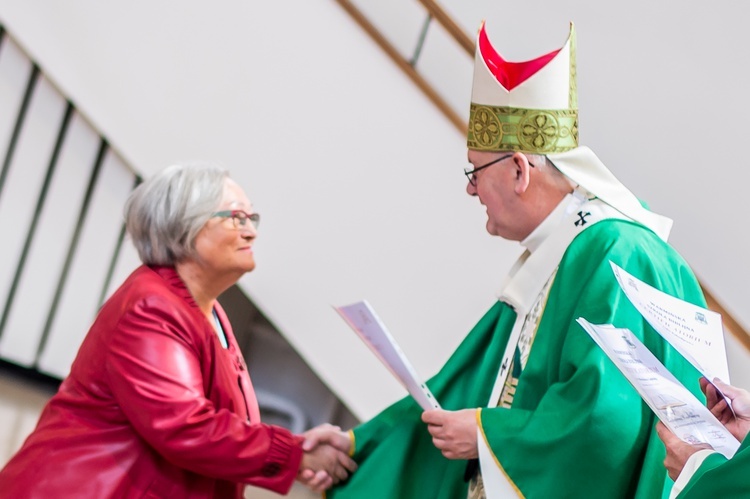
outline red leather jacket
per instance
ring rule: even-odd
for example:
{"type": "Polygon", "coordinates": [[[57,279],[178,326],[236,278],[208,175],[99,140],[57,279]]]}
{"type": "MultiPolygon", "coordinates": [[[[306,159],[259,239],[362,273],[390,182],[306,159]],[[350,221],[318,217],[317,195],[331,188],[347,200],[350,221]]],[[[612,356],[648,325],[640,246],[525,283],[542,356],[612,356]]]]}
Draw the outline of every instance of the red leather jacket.
{"type": "Polygon", "coordinates": [[[294,481],[302,456],[301,439],[283,428],[260,424],[258,407],[247,370],[223,310],[216,308],[230,347],[223,349],[213,328],[196,305],[174,268],[143,266],[136,270],[104,305],[81,346],[70,373],[45,408],[33,433],[0,473],[0,498],[181,498],[241,498],[245,482],[286,494],[294,481]]]}

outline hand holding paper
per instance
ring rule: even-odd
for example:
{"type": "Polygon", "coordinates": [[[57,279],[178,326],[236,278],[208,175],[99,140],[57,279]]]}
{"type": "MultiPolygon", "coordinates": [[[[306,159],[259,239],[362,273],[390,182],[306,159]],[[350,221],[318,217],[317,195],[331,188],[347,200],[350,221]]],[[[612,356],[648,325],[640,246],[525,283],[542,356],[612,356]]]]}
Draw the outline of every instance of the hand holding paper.
{"type": "Polygon", "coordinates": [[[692,444],[706,443],[729,458],[735,453],[740,443],[693,394],[686,389],[642,343],[630,330],[617,328],[610,325],[594,325],[580,317],[577,321],[622,372],[661,421],[675,434],[683,440],[692,444]]]}
{"type": "Polygon", "coordinates": [[[719,380],[709,383],[707,379],[701,378],[701,387],[707,399],[706,405],[711,412],[738,440],[742,441],[750,431],[750,392],[727,384],[719,380]]]}
{"type": "MultiPolygon", "coordinates": [[[[610,261],[613,272],[620,286],[630,301],[655,330],[667,341],[711,383],[717,378],[729,383],[729,373],[726,355],[721,315],[717,313],[689,303],[660,291],[631,275],[614,263],[610,261]]],[[[731,412],[731,401],[723,395],[720,388],[714,385],[716,389],[725,399],[731,412]]]]}

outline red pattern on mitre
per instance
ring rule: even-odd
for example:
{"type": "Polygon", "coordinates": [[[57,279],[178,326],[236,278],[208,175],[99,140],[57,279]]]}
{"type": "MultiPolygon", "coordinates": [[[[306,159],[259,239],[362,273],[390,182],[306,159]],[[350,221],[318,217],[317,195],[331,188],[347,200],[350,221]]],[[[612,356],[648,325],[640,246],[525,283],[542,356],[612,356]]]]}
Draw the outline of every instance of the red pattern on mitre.
{"type": "Polygon", "coordinates": [[[545,66],[562,50],[558,49],[530,61],[518,62],[510,62],[505,60],[492,46],[486,33],[484,21],[480,28],[478,39],[478,47],[483,60],[491,73],[502,87],[509,91],[521,84],[535,74],[545,66]]]}

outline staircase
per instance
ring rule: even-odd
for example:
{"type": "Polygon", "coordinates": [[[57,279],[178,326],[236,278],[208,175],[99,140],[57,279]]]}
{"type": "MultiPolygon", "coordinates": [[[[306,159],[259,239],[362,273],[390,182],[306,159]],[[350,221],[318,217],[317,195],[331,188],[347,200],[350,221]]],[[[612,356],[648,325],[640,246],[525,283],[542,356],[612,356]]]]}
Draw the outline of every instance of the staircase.
{"type": "MultiPolygon", "coordinates": [[[[55,3],[42,12],[22,0],[7,1],[0,15],[34,51],[74,101],[108,133],[123,155],[106,148],[101,165],[111,156],[130,159],[144,177],[177,155],[222,158],[266,217],[258,246],[259,268],[239,284],[311,368],[359,416],[368,417],[404,392],[329,307],[367,297],[377,308],[425,378],[436,371],[474,321],[488,306],[516,249],[484,234],[482,209],[463,192],[464,132],[471,80],[471,37],[465,34],[487,15],[502,47],[521,39],[532,57],[554,46],[555,31],[562,41],[571,18],[578,23],[585,83],[586,137],[601,157],[617,159],[618,176],[659,210],[677,219],[674,242],[712,289],[739,325],[748,323],[742,290],[749,274],[741,258],[747,247],[723,213],[743,213],[741,182],[708,182],[694,190],[700,158],[694,158],[683,126],[650,127],[657,121],[628,122],[628,129],[649,130],[644,145],[649,165],[680,164],[687,171],[647,170],[639,161],[644,152],[612,134],[607,114],[618,114],[618,124],[643,116],[613,98],[611,89],[625,87],[629,102],[646,103],[662,117],[701,116],[701,139],[713,145],[742,143],[740,113],[730,113],[746,94],[732,90],[744,80],[726,63],[721,92],[711,92],[712,104],[691,115],[693,96],[706,94],[687,87],[698,76],[675,49],[667,72],[657,72],[665,63],[645,40],[669,27],[673,36],[696,51],[742,31],[681,19],[685,35],[666,25],[671,17],[660,11],[642,17],[636,8],[615,22],[599,11],[551,4],[530,33],[527,22],[506,22],[509,18],[531,20],[534,3],[470,5],[453,0],[440,2],[453,9],[451,17],[431,0],[339,0],[335,2],[241,3],[225,9],[187,0],[177,17],[169,6],[150,5],[154,15],[146,17],[130,6],[109,5],[96,10],[55,3]],[[642,75],[631,76],[627,67],[646,67],[665,78],[678,73],[684,65],[692,71],[669,89],[675,94],[654,103],[652,85],[641,96],[642,75]],[[655,67],[641,60],[620,67],[607,58],[610,52],[659,59],[655,67]],[[675,201],[674,191],[686,199],[710,199],[717,204],[708,216],[702,206],[675,201]],[[458,39],[450,17],[462,20],[458,39]],[[661,142],[681,145],[667,152],[661,142]],[[712,36],[694,37],[708,29],[712,36]]],[[[5,353],[19,321],[35,335],[23,364],[42,368],[64,308],[80,323],[65,328],[73,335],[82,333],[111,284],[137,262],[128,245],[86,229],[99,208],[94,209],[106,167],[100,166],[75,248],[69,249],[94,166],[81,167],[79,194],[68,196],[74,222],[63,223],[64,208],[51,201],[58,182],[63,182],[60,159],[52,171],[46,197],[36,209],[67,104],[60,96],[59,117],[40,120],[52,129],[46,152],[20,201],[8,201],[8,184],[19,185],[18,161],[28,117],[17,134],[0,195],[5,268],[0,281],[0,305],[6,310],[0,345],[5,353]],[[76,257],[88,236],[94,239],[97,257],[106,255],[102,272],[87,269],[90,256],[76,257]],[[98,296],[79,307],[67,306],[69,289],[98,296]],[[42,231],[28,228],[59,212],[61,216],[42,231]],[[35,283],[44,281],[51,291],[23,282],[42,268],[35,283]],[[22,321],[16,309],[33,294],[22,321]],[[58,284],[78,277],[83,284],[58,284]],[[44,257],[34,256],[34,248],[44,248],[44,257]]],[[[13,136],[33,63],[18,75],[2,76],[2,88],[16,88],[16,97],[0,109],[0,143],[13,136]]],[[[742,335],[732,336],[730,365],[734,374],[748,364],[742,335]]],[[[741,166],[728,147],[711,151],[724,173],[741,166]]],[[[132,174],[118,186],[127,192],[137,181],[132,174]]],[[[95,138],[89,166],[96,163],[100,144],[95,138]]],[[[69,122],[86,121],[75,108],[69,122]]],[[[116,201],[112,219],[119,221],[121,202],[116,201]]],[[[0,53],[14,43],[4,36],[0,53]]],[[[124,178],[130,170],[120,158],[124,178]]]]}
{"type": "Polygon", "coordinates": [[[65,376],[92,319],[105,298],[137,261],[133,250],[123,244],[124,230],[121,213],[125,199],[140,179],[77,109],[55,86],[4,30],[0,29],[0,156],[0,225],[3,229],[3,241],[0,249],[0,297],[0,358],[60,378],[65,376]]]}

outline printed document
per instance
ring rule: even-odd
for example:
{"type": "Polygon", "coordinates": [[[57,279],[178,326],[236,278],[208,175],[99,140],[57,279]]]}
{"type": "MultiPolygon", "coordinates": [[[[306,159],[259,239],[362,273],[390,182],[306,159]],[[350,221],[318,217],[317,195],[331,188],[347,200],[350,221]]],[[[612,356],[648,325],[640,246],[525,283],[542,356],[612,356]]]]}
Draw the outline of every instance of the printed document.
{"type": "Polygon", "coordinates": [[[630,301],[655,330],[679,352],[704,376],[711,382],[716,376],[726,383],[730,382],[721,315],[717,313],[689,303],[660,291],[636,278],[612,262],[610,262],[617,281],[630,301]]]}
{"type": "Polygon", "coordinates": [[[429,388],[418,378],[416,372],[391,335],[367,301],[362,301],[346,306],[334,307],[341,316],[406,389],[422,408],[426,410],[440,408],[429,388]]]}
{"type": "Polygon", "coordinates": [[[670,430],[683,440],[691,444],[708,443],[717,451],[730,459],[741,445],[700,401],[678,381],[629,329],[617,328],[611,325],[595,325],[580,317],[577,321],[621,371],[651,409],[670,430]]]}

